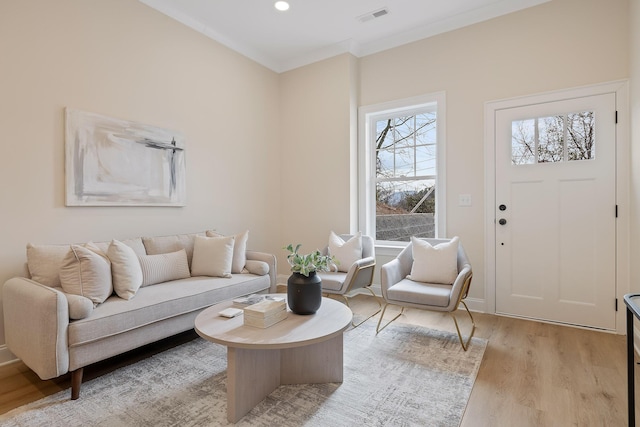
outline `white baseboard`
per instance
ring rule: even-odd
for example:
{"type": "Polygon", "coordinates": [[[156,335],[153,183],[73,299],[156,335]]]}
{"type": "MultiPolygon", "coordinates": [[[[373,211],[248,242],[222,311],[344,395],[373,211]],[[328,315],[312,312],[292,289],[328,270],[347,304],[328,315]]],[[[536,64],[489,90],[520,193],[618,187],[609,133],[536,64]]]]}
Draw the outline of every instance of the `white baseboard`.
{"type": "Polygon", "coordinates": [[[20,360],[16,357],[16,356],[12,354],[6,346],[7,345],[0,345],[0,366],[7,364],[14,363],[18,361],[20,360]]]}
{"type": "Polygon", "coordinates": [[[486,301],[483,299],[475,298],[471,298],[467,297],[469,298],[464,299],[470,311],[478,312],[482,313],[486,313],[486,301]]]}

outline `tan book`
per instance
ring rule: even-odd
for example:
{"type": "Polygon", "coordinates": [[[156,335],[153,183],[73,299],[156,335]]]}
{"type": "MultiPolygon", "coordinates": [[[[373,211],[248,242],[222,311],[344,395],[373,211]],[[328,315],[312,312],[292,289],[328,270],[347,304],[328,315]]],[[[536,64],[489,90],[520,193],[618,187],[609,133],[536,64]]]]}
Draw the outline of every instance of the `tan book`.
{"type": "Polygon", "coordinates": [[[261,328],[267,328],[287,318],[288,312],[285,310],[281,310],[272,315],[267,317],[247,316],[245,312],[244,319],[244,325],[256,327],[261,328]]]}
{"type": "Polygon", "coordinates": [[[281,311],[286,311],[286,302],[283,300],[279,301],[271,300],[265,300],[258,303],[249,306],[244,308],[244,312],[245,316],[257,317],[262,318],[270,317],[272,315],[281,311]]]}

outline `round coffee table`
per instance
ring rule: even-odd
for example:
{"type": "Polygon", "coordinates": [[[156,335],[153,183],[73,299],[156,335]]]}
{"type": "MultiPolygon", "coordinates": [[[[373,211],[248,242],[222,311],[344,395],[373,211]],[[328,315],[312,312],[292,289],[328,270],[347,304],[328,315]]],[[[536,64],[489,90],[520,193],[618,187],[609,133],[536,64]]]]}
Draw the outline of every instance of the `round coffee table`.
{"type": "MultiPolygon", "coordinates": [[[[340,302],[324,297],[320,308],[314,315],[298,315],[289,311],[286,319],[265,329],[244,325],[243,314],[233,318],[226,318],[219,315],[220,311],[233,305],[231,301],[216,304],[200,313],[195,320],[195,330],[200,336],[209,341],[227,346],[227,417],[230,422],[235,423],[281,384],[343,382],[343,333],[350,325],[352,318],[352,311],[340,302]]],[[[287,294],[274,294],[285,298],[287,294]]]]}

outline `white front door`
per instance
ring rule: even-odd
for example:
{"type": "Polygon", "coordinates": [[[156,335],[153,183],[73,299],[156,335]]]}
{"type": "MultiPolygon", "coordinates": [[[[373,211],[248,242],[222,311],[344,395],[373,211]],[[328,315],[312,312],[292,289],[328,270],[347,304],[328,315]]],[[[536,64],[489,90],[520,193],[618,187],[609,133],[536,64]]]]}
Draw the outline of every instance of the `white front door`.
{"type": "Polygon", "coordinates": [[[495,111],[496,165],[496,236],[496,313],[612,330],[616,328],[616,175],[615,94],[611,93],[503,109],[495,111]]]}

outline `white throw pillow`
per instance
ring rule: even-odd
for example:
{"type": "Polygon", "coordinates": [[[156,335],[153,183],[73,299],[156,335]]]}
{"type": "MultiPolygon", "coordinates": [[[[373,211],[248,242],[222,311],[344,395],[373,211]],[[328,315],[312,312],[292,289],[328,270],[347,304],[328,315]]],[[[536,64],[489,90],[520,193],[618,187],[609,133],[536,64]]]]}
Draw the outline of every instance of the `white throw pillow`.
{"type": "Polygon", "coordinates": [[[113,292],[110,264],[109,260],[104,256],[86,247],[78,245],[71,245],[67,254],[62,261],[59,274],[61,285],[65,293],[83,296],[91,300],[95,306],[105,301],[113,292]]]}
{"type": "Polygon", "coordinates": [[[112,240],[107,251],[107,255],[111,262],[112,279],[114,290],[118,296],[126,300],[133,298],[142,284],[143,280],[142,269],[138,257],[133,249],[124,243],[117,240],[112,240]]]}
{"type": "MultiPolygon", "coordinates": [[[[243,269],[245,268],[246,262],[246,254],[249,231],[250,230],[246,230],[233,236],[235,238],[234,243],[233,255],[231,271],[234,274],[242,273],[243,269]]],[[[225,236],[209,229],[206,233],[207,237],[225,237],[225,236]]]]}
{"type": "Polygon", "coordinates": [[[411,236],[412,246],[413,262],[411,273],[407,278],[414,281],[441,284],[453,284],[458,274],[457,265],[457,255],[459,238],[456,236],[449,241],[432,246],[429,242],[411,236]]]}
{"type": "Polygon", "coordinates": [[[348,272],[350,268],[354,263],[362,258],[362,236],[360,230],[346,242],[339,236],[335,232],[331,231],[329,237],[328,254],[335,257],[338,271],[343,272],[348,272]]]}
{"type": "Polygon", "coordinates": [[[234,249],[235,236],[221,237],[212,237],[196,236],[192,264],[192,274],[195,276],[209,276],[231,278],[232,264],[234,249]]]}
{"type": "Polygon", "coordinates": [[[169,253],[139,256],[139,260],[143,278],[141,287],[152,285],[169,281],[181,279],[190,277],[190,273],[185,248],[175,252],[169,253]]]}

